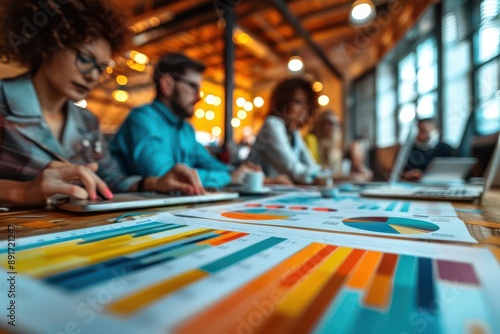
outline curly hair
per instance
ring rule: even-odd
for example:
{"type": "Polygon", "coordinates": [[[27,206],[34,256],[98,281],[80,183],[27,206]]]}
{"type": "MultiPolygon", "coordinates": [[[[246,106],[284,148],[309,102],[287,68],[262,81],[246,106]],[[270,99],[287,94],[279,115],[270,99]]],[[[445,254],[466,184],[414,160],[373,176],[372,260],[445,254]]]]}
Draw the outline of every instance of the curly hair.
{"type": "MultiPolygon", "coordinates": [[[[318,98],[317,93],[313,90],[310,82],[304,78],[298,77],[292,77],[294,78],[289,78],[282,81],[276,86],[271,95],[269,115],[282,117],[291,103],[295,93],[297,90],[302,89],[306,95],[309,114],[309,121],[318,107],[318,98]]],[[[300,125],[304,126],[305,124],[300,125]]]]}
{"type": "Polygon", "coordinates": [[[6,63],[14,61],[28,67],[33,71],[37,69],[43,61],[61,50],[78,46],[93,39],[102,38],[108,41],[114,53],[119,52],[127,40],[128,32],[123,15],[115,10],[107,0],[2,0],[0,4],[0,16],[2,20],[0,31],[0,61],[6,63]]]}

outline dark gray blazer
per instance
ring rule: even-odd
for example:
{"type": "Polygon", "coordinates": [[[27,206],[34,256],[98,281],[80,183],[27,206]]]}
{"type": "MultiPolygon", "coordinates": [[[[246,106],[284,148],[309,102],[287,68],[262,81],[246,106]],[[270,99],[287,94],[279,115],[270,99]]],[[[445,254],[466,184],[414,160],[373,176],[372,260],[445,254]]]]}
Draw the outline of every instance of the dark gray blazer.
{"type": "Polygon", "coordinates": [[[56,139],[42,116],[41,108],[29,73],[12,79],[0,80],[0,179],[6,179],[20,181],[33,180],[50,161],[68,161],[75,164],[85,164],[91,162],[97,162],[99,166],[98,174],[114,192],[125,192],[139,180],[141,176],[128,176],[123,173],[111,156],[102,135],[97,118],[87,110],[76,106],[69,101],[67,105],[67,116],[61,141],[56,139]]]}

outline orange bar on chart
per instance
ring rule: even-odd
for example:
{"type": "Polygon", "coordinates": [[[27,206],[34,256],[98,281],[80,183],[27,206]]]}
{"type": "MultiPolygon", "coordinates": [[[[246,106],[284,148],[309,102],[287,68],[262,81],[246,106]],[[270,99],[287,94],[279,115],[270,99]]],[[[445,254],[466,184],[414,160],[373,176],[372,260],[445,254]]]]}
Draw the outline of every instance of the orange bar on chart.
{"type": "Polygon", "coordinates": [[[228,242],[248,235],[247,233],[235,232],[230,232],[221,235],[218,237],[203,241],[198,243],[199,245],[208,244],[214,246],[218,246],[220,245],[228,242]]]}
{"type": "Polygon", "coordinates": [[[276,303],[282,298],[288,288],[280,284],[285,280],[299,271],[305,264],[313,259],[318,263],[320,255],[325,248],[325,244],[313,243],[302,249],[271,269],[262,275],[228,296],[208,309],[203,311],[179,326],[175,331],[177,333],[196,333],[209,332],[218,333],[229,332],[227,333],[237,332],[240,327],[248,324],[249,316],[256,312],[262,317],[262,321],[271,315],[275,308],[276,303]],[[217,323],[212,320],[217,318],[217,323]]]}
{"type": "Polygon", "coordinates": [[[394,254],[384,254],[379,266],[375,277],[370,286],[364,299],[364,303],[368,306],[379,308],[384,308],[388,306],[391,289],[392,285],[393,277],[398,259],[398,255],[394,254]]]}
{"type": "Polygon", "coordinates": [[[144,307],[158,300],[163,298],[169,294],[178,290],[194,282],[209,276],[209,274],[200,270],[191,270],[189,271],[149,287],[146,289],[138,291],[130,295],[111,303],[107,308],[112,312],[122,315],[128,315],[135,312],[144,307]]]}
{"type": "Polygon", "coordinates": [[[382,257],[383,253],[379,252],[369,251],[365,253],[365,254],[357,268],[353,274],[347,282],[347,287],[355,289],[364,289],[370,280],[372,276],[376,273],[376,268],[379,262],[382,257]]]}

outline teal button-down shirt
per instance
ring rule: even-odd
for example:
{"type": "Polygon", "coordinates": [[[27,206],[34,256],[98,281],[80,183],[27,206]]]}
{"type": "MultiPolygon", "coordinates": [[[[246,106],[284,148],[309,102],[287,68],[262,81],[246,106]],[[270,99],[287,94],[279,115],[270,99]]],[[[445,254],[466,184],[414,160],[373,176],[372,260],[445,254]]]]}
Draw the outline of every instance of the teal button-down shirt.
{"type": "Polygon", "coordinates": [[[143,106],[133,110],[125,121],[116,135],[111,145],[111,150],[114,156],[124,171],[145,176],[162,176],[167,172],[177,163],[183,163],[197,170],[204,187],[222,188],[230,183],[231,177],[228,166],[216,159],[200,144],[196,141],[194,129],[190,124],[174,115],[172,111],[159,100],[155,100],[152,104],[143,106]]]}

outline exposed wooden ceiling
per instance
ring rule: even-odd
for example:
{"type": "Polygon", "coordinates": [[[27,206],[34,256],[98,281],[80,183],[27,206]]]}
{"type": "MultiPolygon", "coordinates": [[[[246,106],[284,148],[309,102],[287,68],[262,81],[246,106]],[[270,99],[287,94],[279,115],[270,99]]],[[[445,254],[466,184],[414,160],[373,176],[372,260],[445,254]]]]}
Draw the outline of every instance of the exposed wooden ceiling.
{"type": "Polygon", "coordinates": [[[223,37],[224,24],[222,18],[224,6],[231,3],[235,9],[238,30],[246,33],[253,41],[249,44],[237,43],[235,64],[236,84],[246,86],[250,82],[269,79],[268,73],[272,73],[277,68],[285,69],[288,58],[294,53],[301,54],[306,62],[319,60],[318,53],[311,52],[311,48],[279,9],[276,3],[283,2],[288,8],[291,14],[296,17],[313,42],[341,75],[348,75],[349,68],[343,58],[356,56],[376,40],[376,43],[387,43],[386,47],[391,47],[400,27],[407,22],[398,22],[398,18],[405,13],[410,16],[409,21],[424,9],[432,0],[374,0],[377,11],[377,16],[371,25],[364,27],[353,26],[347,21],[352,0],[165,0],[122,0],[118,3],[130,16],[130,25],[134,34],[135,49],[149,56],[152,62],[162,55],[169,52],[183,52],[192,57],[203,61],[208,67],[206,76],[216,82],[222,80],[224,42],[223,37]],[[391,29],[395,31],[387,33],[391,29]]]}

